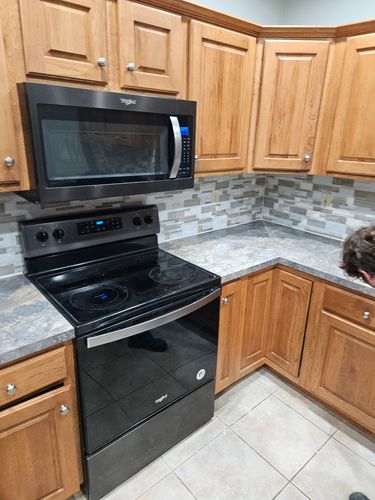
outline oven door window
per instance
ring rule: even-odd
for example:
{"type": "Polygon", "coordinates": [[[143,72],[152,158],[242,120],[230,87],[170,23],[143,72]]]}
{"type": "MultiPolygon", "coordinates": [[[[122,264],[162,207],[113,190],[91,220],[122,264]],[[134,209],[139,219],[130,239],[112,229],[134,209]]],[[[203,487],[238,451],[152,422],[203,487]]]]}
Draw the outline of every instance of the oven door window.
{"type": "Polygon", "coordinates": [[[161,180],[169,178],[174,150],[173,134],[170,119],[167,115],[70,107],[50,105],[38,105],[38,114],[42,144],[45,178],[48,186],[85,185],[138,181],[161,180]]]}
{"type": "Polygon", "coordinates": [[[86,339],[80,338],[77,342],[79,376],[86,451],[92,453],[183,396],[214,378],[216,367],[218,315],[219,304],[217,300],[180,319],[138,335],[98,347],[86,348],[86,339]]]}

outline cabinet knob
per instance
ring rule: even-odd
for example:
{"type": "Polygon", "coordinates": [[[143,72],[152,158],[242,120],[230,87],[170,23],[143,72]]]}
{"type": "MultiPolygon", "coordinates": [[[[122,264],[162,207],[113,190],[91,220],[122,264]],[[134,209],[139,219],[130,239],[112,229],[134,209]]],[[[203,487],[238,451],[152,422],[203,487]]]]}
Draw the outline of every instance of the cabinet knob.
{"type": "Polygon", "coordinates": [[[14,158],[10,157],[12,156],[7,156],[4,158],[4,162],[5,166],[10,167],[14,166],[15,162],[14,158]]]}
{"type": "Polygon", "coordinates": [[[305,154],[303,158],[303,160],[305,163],[309,163],[311,160],[311,155],[307,154],[305,154]]]}
{"type": "Polygon", "coordinates": [[[366,311],[362,313],[362,317],[367,320],[368,319],[370,318],[370,312],[366,311]]]}
{"type": "Polygon", "coordinates": [[[196,154],[194,157],[195,160],[198,160],[199,158],[198,154],[197,156],[196,154]]]}
{"type": "Polygon", "coordinates": [[[222,301],[224,305],[227,305],[229,302],[229,298],[225,297],[226,298],[222,298],[222,301]]]}
{"type": "Polygon", "coordinates": [[[107,65],[106,58],[104,57],[99,57],[97,61],[97,64],[101,67],[105,67],[107,65]]]}
{"type": "Polygon", "coordinates": [[[136,64],[133,62],[127,64],[127,69],[130,71],[135,71],[136,69],[136,64]]]}
{"type": "Polygon", "coordinates": [[[17,389],[15,385],[13,384],[7,384],[6,390],[7,394],[11,395],[15,394],[17,389]]]}
{"type": "Polygon", "coordinates": [[[67,415],[70,411],[69,406],[68,408],[65,404],[61,404],[63,405],[60,405],[60,414],[63,416],[67,415]]]}

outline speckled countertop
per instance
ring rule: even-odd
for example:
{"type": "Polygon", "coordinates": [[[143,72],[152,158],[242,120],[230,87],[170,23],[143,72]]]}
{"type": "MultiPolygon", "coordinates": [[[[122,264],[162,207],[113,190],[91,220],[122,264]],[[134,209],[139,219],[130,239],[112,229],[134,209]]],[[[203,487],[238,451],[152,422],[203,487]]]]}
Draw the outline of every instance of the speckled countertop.
{"type": "Polygon", "coordinates": [[[1,324],[0,329],[0,365],[63,342],[74,337],[74,328],[37,289],[29,280],[22,275],[7,278],[0,279],[1,324]]]}
{"type": "MultiPolygon", "coordinates": [[[[163,243],[162,248],[178,256],[221,276],[224,283],[264,268],[280,263],[293,268],[367,294],[375,298],[375,290],[360,281],[349,278],[339,268],[341,245],[339,241],[275,224],[258,221],[248,224],[163,243]]],[[[24,276],[18,275],[13,277],[0,279],[0,294],[2,319],[0,329],[0,365],[61,343],[74,337],[74,328],[24,276]]]]}
{"type": "Polygon", "coordinates": [[[375,298],[375,290],[361,281],[350,278],[339,268],[341,249],[341,242],[336,240],[272,223],[257,221],[252,223],[224,229],[163,243],[161,247],[175,255],[191,262],[221,276],[223,284],[237,278],[256,271],[279,263],[310,274],[367,294],[375,298]]]}

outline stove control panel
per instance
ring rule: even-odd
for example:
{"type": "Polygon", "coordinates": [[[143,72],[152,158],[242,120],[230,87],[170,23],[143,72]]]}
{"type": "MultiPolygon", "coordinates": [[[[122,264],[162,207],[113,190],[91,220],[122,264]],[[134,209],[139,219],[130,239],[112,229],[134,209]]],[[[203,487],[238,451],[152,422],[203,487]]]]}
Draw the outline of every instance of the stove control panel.
{"type": "Polygon", "coordinates": [[[146,206],[84,214],[56,218],[22,222],[20,225],[25,257],[29,258],[85,248],[97,245],[156,234],[160,231],[158,210],[155,205],[146,206]]]}

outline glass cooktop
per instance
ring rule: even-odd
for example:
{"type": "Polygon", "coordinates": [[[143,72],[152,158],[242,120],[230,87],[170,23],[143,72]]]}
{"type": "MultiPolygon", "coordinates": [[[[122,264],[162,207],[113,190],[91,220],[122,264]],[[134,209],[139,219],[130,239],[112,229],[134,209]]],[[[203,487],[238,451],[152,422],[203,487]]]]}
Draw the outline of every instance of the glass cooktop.
{"type": "Polygon", "coordinates": [[[202,286],[219,285],[219,278],[215,275],[166,252],[158,249],[136,254],[113,258],[98,262],[92,262],[88,264],[40,277],[34,277],[35,282],[75,326],[92,323],[103,324],[104,320],[136,314],[135,309],[151,307],[173,300],[173,297],[192,290],[198,289],[202,286]]]}

